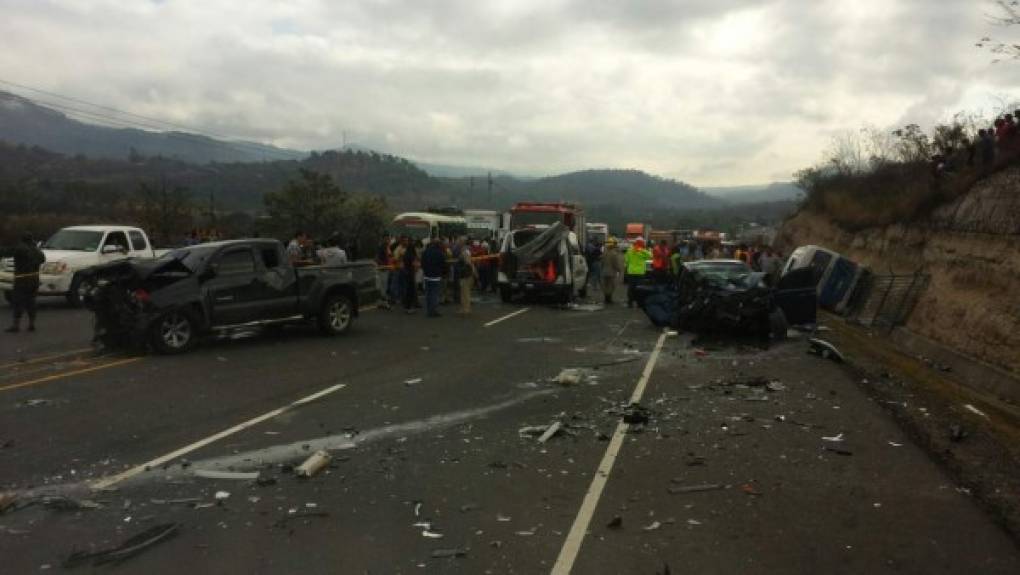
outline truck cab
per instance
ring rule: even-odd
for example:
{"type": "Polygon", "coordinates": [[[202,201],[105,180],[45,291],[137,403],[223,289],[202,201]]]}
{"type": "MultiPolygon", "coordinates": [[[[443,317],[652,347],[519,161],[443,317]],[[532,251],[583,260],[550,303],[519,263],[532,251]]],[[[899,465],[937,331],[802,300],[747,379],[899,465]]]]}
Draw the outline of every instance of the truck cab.
{"type": "Polygon", "coordinates": [[[497,278],[502,301],[509,302],[518,293],[550,294],[565,303],[577,297],[585,297],[588,271],[584,250],[587,240],[587,228],[583,209],[578,205],[567,203],[522,202],[514,205],[510,212],[510,230],[501,243],[499,272],[497,278]]]}
{"type": "MultiPolygon", "coordinates": [[[[46,260],[40,268],[40,281],[39,296],[64,296],[72,306],[79,306],[84,288],[82,271],[94,266],[105,264],[128,258],[153,259],[159,255],[153,248],[147,235],[142,229],[136,227],[109,225],[68,226],[56,232],[40,246],[46,260]]],[[[5,260],[0,267],[0,288],[8,298],[13,287],[13,261],[5,260]]]]}

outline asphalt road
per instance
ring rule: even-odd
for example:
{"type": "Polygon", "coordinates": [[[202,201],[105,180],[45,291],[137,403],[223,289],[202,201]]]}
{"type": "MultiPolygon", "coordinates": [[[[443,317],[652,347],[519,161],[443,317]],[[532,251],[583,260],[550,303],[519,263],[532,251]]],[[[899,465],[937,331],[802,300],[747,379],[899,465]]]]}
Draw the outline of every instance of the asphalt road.
{"type": "Polygon", "coordinates": [[[5,335],[0,356],[0,488],[19,493],[19,506],[42,494],[96,502],[100,508],[56,509],[39,503],[0,514],[0,555],[4,574],[58,570],[71,552],[111,547],[157,524],[179,523],[176,535],[111,568],[128,573],[647,573],[763,573],[1018,573],[1020,554],[1011,539],[917,447],[839,365],[807,354],[800,338],[767,349],[726,341],[698,347],[688,335],[668,336],[651,327],[640,312],[620,306],[595,310],[563,310],[537,304],[509,306],[486,300],[473,316],[433,319],[384,310],[366,311],[348,335],[329,340],[304,327],[211,342],[183,357],[93,355],[88,350],[89,316],[54,304],[44,308],[37,334],[5,335]],[[312,478],[297,479],[291,469],[321,447],[333,454],[329,468],[312,478]],[[264,483],[195,477],[196,470],[258,471],[264,483]],[[638,394],[649,418],[645,424],[619,425],[628,401],[638,394]],[[565,429],[544,443],[519,430],[556,421],[565,429]],[[551,382],[565,368],[582,368],[574,385],[551,382]],[[459,550],[460,557],[433,558],[435,551],[459,550]]]}

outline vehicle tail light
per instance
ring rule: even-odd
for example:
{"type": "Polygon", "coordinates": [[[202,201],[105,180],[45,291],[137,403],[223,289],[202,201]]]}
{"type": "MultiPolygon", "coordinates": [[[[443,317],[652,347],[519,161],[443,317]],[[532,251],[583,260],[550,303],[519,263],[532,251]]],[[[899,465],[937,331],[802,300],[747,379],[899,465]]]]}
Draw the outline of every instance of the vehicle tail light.
{"type": "Polygon", "coordinates": [[[139,289],[134,290],[133,295],[135,300],[140,303],[148,303],[150,300],[150,293],[146,290],[142,288],[137,288],[139,289]]]}

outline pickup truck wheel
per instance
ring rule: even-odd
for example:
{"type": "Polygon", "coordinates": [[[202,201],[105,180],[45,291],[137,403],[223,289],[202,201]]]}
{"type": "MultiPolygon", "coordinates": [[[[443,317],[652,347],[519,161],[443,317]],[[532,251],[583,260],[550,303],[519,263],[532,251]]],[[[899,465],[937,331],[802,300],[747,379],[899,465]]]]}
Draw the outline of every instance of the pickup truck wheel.
{"type": "Polygon", "coordinates": [[[69,305],[74,308],[79,308],[83,306],[83,287],[84,282],[84,278],[80,275],[75,275],[72,279],[66,298],[69,305]]]}
{"type": "Polygon", "coordinates": [[[338,335],[347,331],[352,323],[353,317],[353,306],[350,299],[346,296],[342,294],[335,294],[327,297],[323,304],[317,319],[319,328],[321,332],[327,335],[338,335]]]}
{"type": "Polygon", "coordinates": [[[153,323],[152,332],[152,343],[157,352],[164,354],[173,354],[182,353],[193,347],[198,335],[197,325],[192,315],[183,310],[172,310],[162,315],[153,323]]]}

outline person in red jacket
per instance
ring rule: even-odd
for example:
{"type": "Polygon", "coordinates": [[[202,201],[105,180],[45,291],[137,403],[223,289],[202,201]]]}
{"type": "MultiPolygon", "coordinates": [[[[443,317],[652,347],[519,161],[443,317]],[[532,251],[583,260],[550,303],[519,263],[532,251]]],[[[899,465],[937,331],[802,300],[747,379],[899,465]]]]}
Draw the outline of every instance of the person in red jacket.
{"type": "Polygon", "coordinates": [[[666,240],[660,240],[659,244],[654,247],[652,254],[652,266],[653,274],[657,282],[664,283],[668,280],[670,256],[670,251],[666,240]]]}

